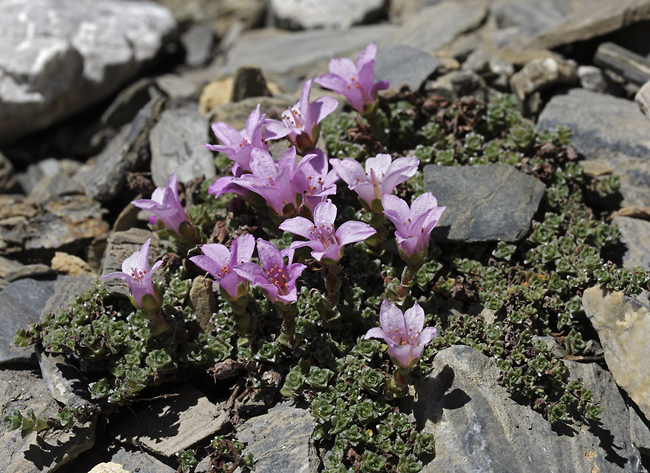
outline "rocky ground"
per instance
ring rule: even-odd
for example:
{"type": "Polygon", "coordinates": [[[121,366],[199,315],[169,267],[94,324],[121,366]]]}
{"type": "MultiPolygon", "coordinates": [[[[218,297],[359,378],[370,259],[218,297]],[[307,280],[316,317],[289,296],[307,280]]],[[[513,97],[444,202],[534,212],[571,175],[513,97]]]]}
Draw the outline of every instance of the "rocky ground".
{"type": "MultiPolygon", "coordinates": [[[[293,0],[187,0],[79,2],[75,0],[18,0],[0,3],[0,239],[0,415],[32,408],[37,415],[53,415],[60,405],[77,405],[83,394],[75,368],[59,357],[11,345],[16,329],[60,309],[102,275],[114,269],[150,236],[144,216],[129,201],[153,188],[139,173],[149,172],[154,186],[163,186],[173,170],[182,182],[215,176],[214,155],[201,146],[214,140],[208,125],[223,120],[240,130],[257,102],[269,115],[295,103],[303,81],[326,72],[331,57],[354,57],[371,41],[378,45],[375,80],[390,80],[394,92],[403,86],[450,101],[469,94],[485,100],[502,93],[514,93],[521,111],[542,129],[566,124],[573,132],[572,142],[587,175],[603,178],[616,173],[622,182],[618,201],[609,203],[623,240],[612,260],[625,267],[648,266],[650,255],[650,13],[649,0],[440,0],[375,0],[312,2],[293,0]]],[[[431,377],[417,387],[408,407],[418,425],[436,436],[436,457],[421,471],[514,472],[646,471],[650,464],[650,372],[647,367],[650,306],[643,296],[634,298],[593,288],[584,292],[582,304],[603,348],[593,358],[562,356],[572,376],[581,379],[604,409],[600,425],[553,429],[543,417],[515,401],[500,383],[495,361],[463,345],[442,350],[435,358],[431,377]]],[[[177,453],[204,444],[230,426],[227,392],[215,394],[207,379],[171,387],[116,413],[100,425],[92,421],[69,430],[26,435],[0,427],[0,462],[6,472],[128,472],[173,473],[179,466],[177,453]]],[[[542,194],[537,184],[502,172],[478,176],[469,169],[425,174],[425,183],[449,209],[456,200],[467,214],[442,223],[448,240],[461,242],[523,239],[542,194]],[[479,181],[501,197],[484,206],[479,181]]],[[[251,401],[236,434],[257,461],[256,472],[318,472],[319,460],[311,439],[315,421],[305,407],[284,401],[267,410],[251,401]]],[[[207,457],[193,471],[207,471],[207,457]]]]}

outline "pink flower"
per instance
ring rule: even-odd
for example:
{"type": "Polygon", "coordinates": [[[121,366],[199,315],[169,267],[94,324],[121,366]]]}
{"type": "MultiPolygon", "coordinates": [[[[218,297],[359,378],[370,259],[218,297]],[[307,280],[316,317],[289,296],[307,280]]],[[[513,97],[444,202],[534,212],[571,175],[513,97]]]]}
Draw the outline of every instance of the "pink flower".
{"type": "Polygon", "coordinates": [[[334,224],[337,213],[337,207],[328,200],[317,205],[314,214],[314,223],[303,217],[297,217],[287,220],[280,225],[279,229],[290,232],[308,239],[308,241],[294,242],[290,245],[292,249],[307,246],[312,249],[312,256],[319,261],[332,262],[338,262],[343,255],[344,245],[361,241],[375,234],[376,230],[365,223],[354,221],[346,221],[335,231],[334,224]]]}
{"type": "Polygon", "coordinates": [[[244,279],[232,270],[245,263],[250,262],[255,246],[255,240],[252,235],[247,234],[236,238],[232,242],[230,250],[224,245],[220,244],[206,244],[201,247],[202,255],[191,257],[190,260],[199,267],[212,275],[222,288],[233,301],[247,294],[248,290],[248,281],[244,279]]]}
{"type": "Polygon", "coordinates": [[[260,238],[257,242],[257,250],[262,267],[254,263],[245,263],[232,269],[239,275],[254,285],[262,288],[271,302],[285,305],[295,302],[297,298],[297,292],[296,281],[307,266],[297,263],[292,263],[293,251],[287,250],[280,251],[271,243],[260,238]],[[286,254],[289,260],[286,265],[283,258],[286,254]]]}
{"type": "Polygon", "coordinates": [[[120,279],[124,281],[128,284],[132,294],[132,301],[135,307],[140,309],[151,310],[159,309],[162,302],[162,298],[158,290],[153,283],[152,278],[152,274],[162,265],[162,261],[156,262],[150,272],[148,259],[149,255],[150,239],[148,239],[140,249],[124,260],[122,264],[122,272],[115,272],[107,274],[101,277],[100,280],[113,279],[120,279]]]}
{"type": "Polygon", "coordinates": [[[380,309],[380,321],[381,327],[376,327],[369,330],[363,338],[379,338],[384,340],[388,345],[389,354],[394,363],[402,368],[409,368],[417,364],[422,354],[423,348],[436,336],[436,329],[432,327],[423,328],[424,324],[424,312],[417,302],[403,314],[394,304],[384,300],[380,309]]]}
{"type": "Polygon", "coordinates": [[[265,151],[269,148],[263,138],[263,127],[267,121],[264,114],[260,114],[260,105],[258,104],[247,120],[245,128],[238,132],[230,125],[224,122],[218,122],[212,125],[212,129],[215,135],[224,145],[216,145],[206,144],[203,146],[213,151],[225,153],[229,159],[235,162],[235,166],[232,173],[236,176],[242,175],[242,171],[250,171],[250,165],[251,153],[253,149],[261,149],[265,151]]]}
{"type": "Polygon", "coordinates": [[[338,101],[332,97],[325,96],[315,99],[310,105],[309,101],[312,81],[308,79],[303,86],[300,100],[297,104],[285,111],[282,115],[282,123],[271,120],[267,120],[266,125],[266,129],[273,135],[271,139],[278,139],[286,136],[289,141],[301,152],[305,152],[315,148],[317,142],[319,137],[319,130],[318,125],[323,119],[334,111],[338,105],[338,101]]]}
{"type": "Polygon", "coordinates": [[[401,257],[409,264],[419,266],[426,256],[431,233],[446,207],[438,207],[436,198],[428,192],[421,195],[414,200],[410,208],[406,202],[397,196],[387,195],[383,197],[382,201],[384,209],[384,213],[396,227],[395,235],[401,257]]]}
{"type": "Polygon", "coordinates": [[[311,153],[306,155],[296,167],[296,172],[294,178],[296,192],[302,195],[302,204],[308,208],[312,215],[316,206],[325,200],[328,196],[336,194],[337,190],[336,181],[340,180],[338,175],[334,170],[328,171],[329,164],[327,158],[321,150],[315,150],[311,153]]]}
{"type": "Polygon", "coordinates": [[[155,189],[150,199],[141,199],[132,201],[132,204],[141,209],[149,211],[153,213],[171,230],[179,236],[186,234],[193,233],[193,227],[187,216],[183,207],[180,202],[177,187],[177,180],[176,173],[172,173],[168,179],[165,187],[159,187],[155,189]],[[181,229],[182,223],[186,223],[186,228],[181,229]]]}
{"type": "Polygon", "coordinates": [[[323,87],[334,91],[346,97],[353,108],[363,114],[373,110],[378,90],[389,89],[389,81],[374,82],[374,65],[377,49],[375,43],[370,43],[358,56],[356,66],[349,58],[336,58],[331,60],[329,64],[329,73],[316,77],[315,82],[323,87]]]}
{"type": "Polygon", "coordinates": [[[396,186],[406,181],[416,173],[419,162],[416,157],[402,157],[392,161],[389,154],[380,154],[366,160],[365,171],[360,163],[348,157],[342,160],[331,158],[330,162],[337,173],[348,185],[350,189],[357,193],[366,207],[375,213],[382,213],[381,200],[384,195],[392,194],[396,186]]]}

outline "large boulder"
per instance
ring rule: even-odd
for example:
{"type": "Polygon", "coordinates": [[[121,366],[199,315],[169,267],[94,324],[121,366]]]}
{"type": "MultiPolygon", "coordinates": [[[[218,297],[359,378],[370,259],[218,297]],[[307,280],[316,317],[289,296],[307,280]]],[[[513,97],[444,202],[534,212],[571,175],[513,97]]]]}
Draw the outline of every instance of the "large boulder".
{"type": "Polygon", "coordinates": [[[16,0],[0,3],[0,76],[0,144],[8,143],[37,130],[43,129],[52,124],[106,98],[126,82],[132,79],[157,56],[162,47],[176,29],[176,22],[168,10],[154,3],[119,0],[92,1],[84,0],[16,0]]]}

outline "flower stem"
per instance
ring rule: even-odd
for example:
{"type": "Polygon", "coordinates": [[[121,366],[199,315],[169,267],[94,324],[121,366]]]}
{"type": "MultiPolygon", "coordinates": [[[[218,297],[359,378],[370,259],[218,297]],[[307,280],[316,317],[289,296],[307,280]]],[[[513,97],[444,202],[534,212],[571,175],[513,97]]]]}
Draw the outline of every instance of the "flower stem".
{"type": "Polygon", "coordinates": [[[387,234],[388,233],[385,224],[384,225],[385,219],[383,213],[373,213],[370,223],[370,226],[376,230],[376,233],[365,240],[367,245],[375,254],[379,255],[383,251],[387,234]]]}
{"type": "Polygon", "coordinates": [[[283,305],[285,304],[276,304],[275,306],[281,316],[283,321],[282,328],[282,333],[279,341],[284,344],[292,348],[296,346],[295,333],[296,324],[295,321],[295,317],[297,314],[297,309],[295,304],[283,305]]]}
{"type": "Polygon", "coordinates": [[[334,264],[327,265],[323,268],[327,273],[325,280],[325,284],[327,291],[327,302],[321,314],[323,317],[324,321],[329,322],[335,320],[338,316],[334,309],[338,305],[341,282],[338,276],[343,269],[341,265],[336,263],[334,264]]]}
{"type": "Polygon", "coordinates": [[[397,291],[397,296],[399,300],[403,300],[407,295],[413,285],[417,270],[409,266],[407,266],[403,271],[401,280],[400,285],[397,291]]]}

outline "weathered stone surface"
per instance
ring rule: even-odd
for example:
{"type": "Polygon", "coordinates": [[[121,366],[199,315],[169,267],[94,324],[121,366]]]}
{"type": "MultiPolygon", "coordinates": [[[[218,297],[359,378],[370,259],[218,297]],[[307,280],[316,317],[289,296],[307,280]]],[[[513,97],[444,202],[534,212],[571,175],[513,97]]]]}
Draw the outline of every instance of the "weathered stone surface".
{"type": "MultiPolygon", "coordinates": [[[[76,425],[69,430],[48,430],[43,436],[33,432],[22,439],[20,431],[7,431],[6,426],[0,424],[0,455],[3,471],[26,473],[45,473],[52,472],[92,447],[94,443],[95,424],[90,422],[83,425],[76,425]]],[[[57,416],[58,410],[57,404],[50,396],[44,381],[32,372],[24,370],[20,371],[0,370],[0,399],[4,400],[0,406],[0,417],[11,414],[18,409],[22,414],[32,408],[36,417],[44,418],[57,416]]]]}
{"type": "Polygon", "coordinates": [[[44,352],[40,349],[36,349],[36,354],[43,379],[52,397],[57,401],[68,407],[80,407],[88,403],[90,399],[89,393],[87,388],[88,382],[75,367],[68,363],[65,357],[61,355],[52,355],[44,352]]]}
{"type": "Polygon", "coordinates": [[[622,263],[623,267],[632,269],[638,266],[646,268],[650,266],[650,243],[647,236],[650,235],[650,222],[636,218],[622,216],[618,216],[613,219],[612,223],[618,226],[621,233],[621,239],[625,248],[622,255],[622,263]]]}
{"type": "Polygon", "coordinates": [[[151,78],[144,78],[135,82],[122,90],[102,114],[100,120],[103,125],[111,128],[117,130],[132,121],[137,115],[139,111],[149,103],[151,99],[160,95],[160,94],[151,78]]]}
{"type": "Polygon", "coordinates": [[[116,437],[120,441],[143,447],[157,454],[169,457],[189,448],[196,443],[214,435],[228,422],[228,416],[226,412],[220,410],[218,406],[212,403],[199,391],[188,385],[184,385],[171,395],[153,402],[137,413],[138,423],[129,415],[122,417],[121,422],[113,427],[116,437]]]}
{"type": "Polygon", "coordinates": [[[635,101],[639,106],[641,110],[646,116],[650,120],[650,81],[647,81],[641,88],[635,96],[635,101]]]}
{"type": "Polygon", "coordinates": [[[190,304],[193,308],[196,314],[198,324],[205,333],[209,333],[216,327],[211,320],[213,314],[217,312],[217,301],[213,289],[213,283],[212,279],[201,276],[197,276],[194,280],[190,289],[189,298],[190,304]]]}
{"type": "Polygon", "coordinates": [[[643,115],[636,104],[630,101],[580,89],[573,89],[567,94],[553,97],[540,115],[538,122],[538,129],[550,128],[565,124],[573,131],[572,146],[588,160],[595,160],[608,165],[621,177],[622,206],[650,206],[650,169],[647,158],[650,154],[650,123],[643,115]]]}
{"type": "Polygon", "coordinates": [[[634,84],[641,85],[650,80],[650,61],[644,57],[615,44],[610,42],[600,44],[594,56],[594,63],[621,76],[634,84]]]}
{"type": "Polygon", "coordinates": [[[7,274],[11,274],[16,272],[20,270],[24,265],[17,261],[13,260],[0,256],[0,292],[12,281],[7,280],[7,274]]]}
{"type": "Polygon", "coordinates": [[[425,93],[442,95],[448,97],[451,101],[464,96],[473,96],[483,100],[487,99],[487,85],[481,76],[470,70],[451,71],[433,81],[427,81],[425,88],[425,93]]]}
{"type": "Polygon", "coordinates": [[[455,346],[440,352],[434,360],[432,374],[416,386],[417,400],[413,405],[413,413],[417,423],[423,430],[434,434],[436,441],[436,457],[422,469],[423,473],[441,472],[470,473],[541,471],[546,472],[583,472],[587,471],[628,472],[644,472],[639,453],[631,443],[627,427],[628,417],[623,399],[612,397],[618,393],[612,382],[607,383],[606,374],[602,370],[595,373],[595,397],[606,402],[614,398],[613,406],[604,405],[605,417],[620,425],[611,428],[587,425],[575,425],[570,435],[559,435],[541,415],[514,401],[503,387],[498,384],[499,371],[494,360],[469,347],[455,346]]]}
{"type": "Polygon", "coordinates": [[[214,29],[208,24],[198,24],[193,26],[181,36],[181,42],[185,50],[185,64],[191,67],[198,67],[207,63],[211,56],[214,43],[214,29]]]}
{"type": "Polygon", "coordinates": [[[15,186],[16,182],[16,176],[14,170],[13,164],[6,158],[2,152],[0,152],[0,192],[5,193],[11,192],[15,186]]]}
{"type": "Polygon", "coordinates": [[[436,5],[423,9],[415,16],[408,19],[400,27],[392,38],[381,43],[406,45],[426,51],[433,52],[451,42],[463,33],[478,27],[485,19],[488,12],[488,2],[484,0],[460,0],[442,2],[436,5]]]}
{"type": "Polygon", "coordinates": [[[56,278],[54,286],[54,292],[43,307],[41,314],[56,313],[69,307],[73,302],[76,296],[88,290],[96,280],[96,277],[85,274],[80,274],[72,276],[61,275],[56,278]]]}
{"type": "Polygon", "coordinates": [[[271,473],[293,472],[298,473],[310,473],[317,470],[318,460],[310,454],[310,444],[315,422],[310,413],[306,410],[296,408],[287,403],[281,403],[270,409],[267,414],[251,418],[240,426],[237,434],[238,440],[248,443],[243,454],[251,453],[256,461],[256,471],[271,473]]]}
{"type": "Polygon", "coordinates": [[[533,216],[538,207],[544,192],[545,185],[533,177],[524,174],[509,165],[449,167],[428,164],[424,169],[425,190],[434,194],[440,206],[446,206],[441,219],[431,235],[436,240],[443,240],[469,242],[502,240],[509,241],[516,241],[523,237],[528,230],[533,216]]]}
{"type": "Polygon", "coordinates": [[[386,48],[379,49],[376,57],[374,75],[375,81],[384,80],[389,80],[391,88],[398,91],[402,85],[406,85],[413,91],[419,90],[422,85],[442,64],[441,60],[427,52],[405,45],[397,45],[386,48]]]}
{"type": "Polygon", "coordinates": [[[631,297],[626,296],[621,292],[608,292],[598,287],[593,287],[584,291],[582,302],[586,314],[597,331],[604,350],[605,361],[617,384],[629,394],[630,398],[634,401],[646,418],[650,418],[650,371],[646,362],[650,354],[650,346],[647,342],[648,333],[650,333],[650,306],[642,303],[631,297]]]}
{"type": "Polygon", "coordinates": [[[10,271],[6,273],[5,278],[8,282],[12,282],[20,279],[29,278],[37,278],[50,275],[52,274],[52,268],[44,264],[39,263],[33,264],[24,265],[16,269],[10,271]]]}
{"type": "Polygon", "coordinates": [[[537,113],[539,110],[527,99],[533,94],[544,90],[553,86],[562,85],[572,85],[578,81],[577,70],[577,65],[575,61],[567,60],[557,57],[541,59],[534,60],[528,63],[519,71],[510,78],[510,85],[519,102],[527,113],[537,113]]]}
{"type": "MultiPolygon", "coordinates": [[[[154,261],[161,255],[162,249],[162,245],[157,234],[147,230],[137,228],[133,228],[126,231],[113,233],[108,239],[104,258],[102,262],[102,266],[101,277],[109,273],[122,271],[122,262],[136,251],[139,251],[147,239],[151,238],[149,258],[151,267],[154,261]]],[[[110,279],[103,282],[109,293],[127,296],[131,294],[127,284],[121,280],[115,279],[110,279]]]]}
{"type": "Polygon", "coordinates": [[[30,217],[18,216],[0,221],[0,227],[1,231],[0,242],[4,242],[5,246],[0,252],[7,254],[15,253],[32,252],[52,253],[56,250],[65,250],[72,251],[79,250],[93,239],[106,233],[109,229],[108,224],[101,218],[107,211],[101,208],[98,202],[85,195],[68,195],[54,198],[43,203],[42,207],[34,207],[36,214],[30,217]]]}
{"type": "Polygon", "coordinates": [[[176,22],[166,9],[152,3],[113,0],[101,2],[79,2],[75,0],[61,0],[53,3],[47,0],[19,0],[0,4],[0,42],[4,46],[0,54],[0,142],[9,142],[36,130],[43,129],[51,124],[107,97],[143,69],[146,64],[155,58],[169,37],[175,32],[176,22]]]}
{"type": "Polygon", "coordinates": [[[0,363],[19,361],[29,361],[34,352],[34,347],[14,347],[13,339],[19,327],[27,328],[28,324],[38,322],[42,311],[49,299],[55,293],[55,281],[39,281],[32,279],[22,279],[8,285],[0,294],[0,363]]]}
{"type": "Polygon", "coordinates": [[[232,94],[229,101],[236,102],[252,97],[273,96],[268,88],[262,71],[259,67],[253,66],[242,66],[237,71],[233,80],[232,94]]]}
{"type": "Polygon", "coordinates": [[[82,166],[79,162],[68,159],[61,159],[47,158],[30,165],[24,173],[18,174],[18,180],[22,189],[25,194],[31,194],[42,180],[55,176],[64,177],[70,177],[82,166]]]}
{"type": "Polygon", "coordinates": [[[84,192],[83,186],[78,182],[71,178],[63,174],[54,175],[45,177],[38,182],[31,190],[28,195],[29,199],[35,202],[42,203],[54,197],[66,195],[83,194],[84,192]]]}
{"type": "Polygon", "coordinates": [[[84,260],[76,256],[61,252],[56,252],[51,262],[52,269],[60,274],[66,274],[71,276],[84,275],[94,276],[94,272],[84,260]]]}
{"type": "Polygon", "coordinates": [[[119,195],[126,181],[126,172],[138,170],[149,158],[149,133],[159,118],[166,101],[161,97],[155,97],[147,105],[139,111],[134,120],[123,128],[118,134],[107,146],[101,154],[84,165],[75,173],[74,177],[83,187],[87,193],[102,202],[107,202],[119,195]]]}
{"type": "Polygon", "coordinates": [[[601,0],[597,2],[586,2],[567,16],[561,24],[542,31],[531,39],[527,46],[541,47],[551,49],[560,46],[590,39],[618,30],[641,21],[650,19],[650,4],[645,0],[624,0],[613,2],[606,0],[601,0]]]}
{"type": "Polygon", "coordinates": [[[382,16],[386,2],[382,0],[331,0],[324,2],[317,0],[270,0],[269,4],[270,10],[278,26],[290,29],[306,29],[329,28],[345,29],[355,25],[372,22],[382,16]]]}
{"type": "Polygon", "coordinates": [[[130,473],[122,467],[123,466],[113,462],[104,462],[97,465],[90,470],[89,473],[130,473]]]}
{"type": "Polygon", "coordinates": [[[557,2],[553,0],[494,0],[491,5],[491,12],[497,23],[502,29],[510,27],[514,27],[518,30],[529,35],[558,25],[562,23],[567,14],[571,12],[571,4],[576,2],[568,1],[557,2]]]}
{"type": "MultiPolygon", "coordinates": [[[[320,61],[327,67],[327,63],[331,57],[354,56],[372,41],[377,42],[393,34],[395,27],[391,25],[375,25],[352,28],[344,31],[319,30],[290,33],[269,28],[248,32],[242,36],[241,40],[230,50],[223,72],[232,74],[242,65],[258,65],[269,79],[267,74],[284,75],[295,74],[301,71],[310,71],[313,66],[320,61]],[[291,50],[291,54],[286,53],[291,50]],[[327,48],[322,47],[326,44],[327,48]]],[[[297,81],[295,89],[301,85],[297,81]]]]}
{"type": "Polygon", "coordinates": [[[589,91],[608,94],[616,96],[620,95],[620,88],[599,68],[595,66],[586,65],[578,66],[577,72],[581,87],[589,91]]]}
{"type": "Polygon", "coordinates": [[[211,152],[202,146],[208,142],[208,131],[209,127],[206,118],[197,111],[195,104],[180,108],[166,110],[151,131],[150,139],[151,147],[151,162],[152,180],[157,187],[164,187],[171,173],[176,172],[179,182],[187,182],[194,178],[203,176],[210,178],[215,175],[214,160],[211,152]]]}

